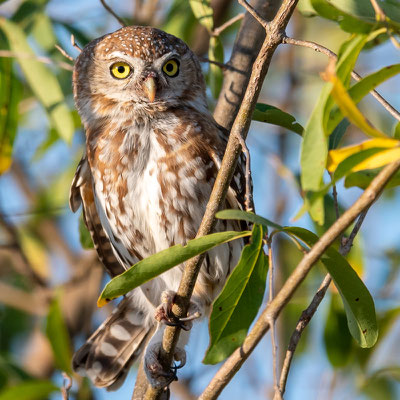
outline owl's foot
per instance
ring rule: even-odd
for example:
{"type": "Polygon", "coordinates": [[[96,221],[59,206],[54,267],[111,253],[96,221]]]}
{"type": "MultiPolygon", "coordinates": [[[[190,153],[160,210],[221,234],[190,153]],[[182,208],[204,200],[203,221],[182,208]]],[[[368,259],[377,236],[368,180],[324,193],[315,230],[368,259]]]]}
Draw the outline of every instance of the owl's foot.
{"type": "Polygon", "coordinates": [[[174,358],[175,361],[179,362],[179,364],[174,363],[174,365],[167,370],[162,366],[159,360],[161,343],[160,342],[156,342],[152,344],[150,343],[146,350],[144,358],[144,369],[146,373],[147,378],[152,387],[157,388],[157,389],[167,387],[172,381],[178,380],[177,375],[177,370],[185,365],[186,361],[186,354],[185,350],[178,348],[175,349],[174,358]]]}
{"type": "Polygon", "coordinates": [[[172,307],[174,303],[176,292],[169,290],[167,290],[162,293],[161,298],[161,304],[156,308],[155,315],[155,319],[159,322],[163,323],[169,326],[178,326],[182,329],[187,331],[192,328],[192,321],[201,317],[201,308],[196,301],[191,300],[188,312],[186,317],[179,318],[174,315],[172,311],[172,307]]]}

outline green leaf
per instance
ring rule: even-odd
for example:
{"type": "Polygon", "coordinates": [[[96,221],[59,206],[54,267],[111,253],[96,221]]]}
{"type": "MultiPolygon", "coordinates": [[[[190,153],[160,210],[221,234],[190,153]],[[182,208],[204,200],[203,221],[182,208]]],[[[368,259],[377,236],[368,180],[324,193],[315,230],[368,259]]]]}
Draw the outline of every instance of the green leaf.
{"type": "Polygon", "coordinates": [[[87,228],[85,223],[83,219],[82,213],[79,219],[79,234],[80,242],[83,248],[86,249],[93,249],[94,245],[89,231],[87,228]]]}
{"type": "MultiPolygon", "coordinates": [[[[372,181],[378,174],[382,169],[375,169],[377,170],[361,171],[352,173],[347,176],[345,180],[344,184],[346,188],[354,187],[358,187],[364,190],[367,188],[372,181]]],[[[392,188],[400,185],[400,173],[396,173],[390,180],[384,189],[392,188]]]]}
{"type": "Polygon", "coordinates": [[[334,149],[336,149],[339,145],[350,123],[346,118],[343,118],[340,123],[336,126],[329,138],[329,150],[334,149]]]}
{"type": "MultiPolygon", "coordinates": [[[[29,85],[35,95],[45,108],[50,118],[51,123],[57,130],[59,134],[66,142],[71,142],[74,130],[72,117],[64,101],[64,97],[59,84],[55,76],[44,64],[30,58],[20,57],[18,61],[29,85]]],[[[34,58],[35,56],[27,41],[25,34],[19,26],[12,22],[0,16],[0,28],[6,36],[11,50],[17,53],[25,54],[34,58]]]]}
{"type": "MultiPolygon", "coordinates": [[[[365,77],[355,84],[348,90],[348,94],[352,100],[355,104],[359,103],[363,98],[375,88],[383,82],[398,74],[400,71],[400,64],[396,64],[389,66],[385,67],[365,77]]],[[[343,117],[341,110],[337,107],[331,112],[328,124],[328,133],[340,122],[343,117]]]]}
{"type": "Polygon", "coordinates": [[[332,366],[336,368],[344,367],[349,362],[351,354],[352,344],[352,339],[347,328],[347,324],[346,315],[342,305],[339,302],[338,295],[333,295],[331,298],[330,306],[325,323],[324,336],[325,351],[332,366]]]}
{"type": "Polygon", "coordinates": [[[193,13],[196,18],[199,22],[201,24],[211,33],[214,27],[213,14],[213,9],[211,8],[211,4],[210,0],[189,0],[190,5],[193,13]]]}
{"type": "Polygon", "coordinates": [[[46,398],[52,393],[61,390],[50,381],[31,380],[33,381],[26,381],[14,386],[7,388],[0,393],[0,400],[42,400],[46,398]]]}
{"type": "Polygon", "coordinates": [[[102,306],[112,299],[125,294],[146,282],[177,265],[195,256],[205,252],[221,244],[250,235],[250,231],[237,232],[233,231],[227,231],[212,234],[191,240],[184,246],[179,244],[159,252],[140,261],[123,273],[112,279],[105,287],[98,300],[98,307],[102,306]]]}
{"type": "Polygon", "coordinates": [[[265,218],[250,212],[240,210],[226,209],[228,210],[223,210],[216,213],[216,218],[222,219],[235,220],[244,220],[248,221],[268,227],[268,226],[272,227],[276,229],[282,229],[282,226],[271,221],[265,218]]]}
{"type": "MultiPolygon", "coordinates": [[[[215,64],[209,62],[209,84],[213,97],[217,99],[221,90],[223,81],[223,73],[221,68],[215,64]]],[[[208,56],[210,61],[215,61],[220,63],[224,63],[224,52],[223,47],[221,41],[219,37],[211,36],[209,45],[208,56]]]]}
{"type": "Polygon", "coordinates": [[[252,117],[253,120],[272,124],[283,127],[292,131],[300,135],[302,135],[304,129],[296,120],[293,116],[283,111],[276,107],[267,104],[257,103],[254,111],[252,117]]]}
{"type": "MultiPolygon", "coordinates": [[[[350,332],[353,337],[361,347],[366,348],[372,347],[378,339],[378,332],[374,303],[372,297],[362,281],[345,258],[336,250],[332,246],[325,251],[320,261],[324,264],[332,278],[341,296],[346,312],[348,327],[350,332]]],[[[310,247],[314,245],[319,239],[317,235],[305,229],[297,227],[288,227],[283,230],[295,236],[303,241],[310,247]]]]}
{"type": "Polygon", "coordinates": [[[71,359],[72,361],[71,345],[69,335],[62,313],[58,297],[53,299],[50,305],[46,326],[46,334],[50,342],[53,352],[54,359],[57,366],[60,370],[71,374],[71,359]]]}
{"type": "Polygon", "coordinates": [[[393,138],[400,140],[400,122],[397,122],[393,130],[393,135],[392,133],[393,138]]]}
{"type": "Polygon", "coordinates": [[[301,169],[301,184],[303,190],[317,191],[321,188],[323,175],[325,168],[328,151],[328,141],[325,133],[324,120],[325,109],[329,98],[332,86],[329,82],[324,87],[317,101],[316,105],[304,130],[303,139],[301,146],[301,157],[300,161],[301,169]]]}
{"type": "Polygon", "coordinates": [[[225,359],[237,348],[242,344],[247,334],[250,325],[256,316],[263,298],[268,267],[268,259],[263,250],[263,231],[260,225],[255,224],[253,228],[251,243],[244,247],[239,262],[229,277],[222,291],[213,304],[209,327],[210,333],[210,344],[205,356],[203,363],[208,364],[215,364],[225,359]]]}
{"type": "Polygon", "coordinates": [[[0,142],[0,174],[4,173],[10,166],[12,161],[12,153],[13,145],[17,130],[19,114],[18,111],[18,105],[22,95],[22,85],[16,78],[13,73],[12,68],[13,64],[11,59],[5,58],[0,58],[0,142]]]}

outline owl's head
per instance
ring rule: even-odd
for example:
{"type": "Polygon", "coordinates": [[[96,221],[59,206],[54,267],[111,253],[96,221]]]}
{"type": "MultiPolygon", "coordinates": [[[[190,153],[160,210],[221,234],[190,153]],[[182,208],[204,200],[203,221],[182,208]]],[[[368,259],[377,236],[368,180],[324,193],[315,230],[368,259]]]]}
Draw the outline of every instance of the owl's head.
{"type": "Polygon", "coordinates": [[[111,34],[106,35],[91,42],[83,50],[76,61],[73,77],[75,99],[79,112],[85,121],[94,117],[115,117],[122,114],[135,114],[152,113],[165,110],[172,107],[187,105],[201,109],[206,107],[204,79],[197,58],[183,41],[156,28],[131,26],[123,28],[111,34]]]}

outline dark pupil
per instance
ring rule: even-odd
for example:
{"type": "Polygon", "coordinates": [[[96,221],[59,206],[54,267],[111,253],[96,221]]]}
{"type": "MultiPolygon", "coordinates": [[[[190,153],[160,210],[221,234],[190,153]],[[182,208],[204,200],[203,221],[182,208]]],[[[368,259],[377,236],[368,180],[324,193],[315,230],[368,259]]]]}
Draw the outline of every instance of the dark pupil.
{"type": "Polygon", "coordinates": [[[166,68],[168,72],[172,72],[174,68],[173,64],[172,63],[168,63],[166,66],[166,68]]]}
{"type": "Polygon", "coordinates": [[[119,66],[117,69],[120,74],[121,72],[121,74],[125,72],[125,67],[123,66],[119,66]]]}

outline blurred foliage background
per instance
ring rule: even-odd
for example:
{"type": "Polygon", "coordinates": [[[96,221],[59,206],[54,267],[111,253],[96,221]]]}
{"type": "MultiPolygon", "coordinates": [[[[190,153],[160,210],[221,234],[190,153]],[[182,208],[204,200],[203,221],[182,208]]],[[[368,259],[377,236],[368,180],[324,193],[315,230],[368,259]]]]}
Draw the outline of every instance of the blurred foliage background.
{"type": "MultiPolygon", "coordinates": [[[[135,370],[118,392],[110,393],[93,388],[87,380],[72,374],[70,364],[71,354],[111,309],[96,310],[96,299],[106,280],[78,215],[72,214],[67,205],[69,187],[84,144],[84,133],[73,104],[71,89],[72,63],[55,48],[56,43],[74,58],[79,52],[70,42],[71,33],[81,48],[96,37],[121,27],[117,21],[95,0],[65,2],[61,0],[9,0],[0,2],[0,296],[0,399],[62,399],[63,370],[74,378],[70,399],[129,399],[132,392],[135,370]]],[[[343,307],[336,290],[331,290],[304,334],[296,353],[287,388],[286,399],[393,399],[400,398],[400,348],[398,340],[400,332],[399,272],[400,260],[400,196],[395,187],[388,190],[370,212],[348,258],[374,296],[380,333],[377,344],[372,349],[360,349],[349,335],[343,307]]],[[[254,121],[248,139],[252,160],[256,212],[278,223],[289,225],[303,203],[299,177],[300,136],[283,127],[254,121]]],[[[305,48],[281,45],[275,55],[259,101],[279,108],[293,115],[302,126],[306,125],[324,83],[320,76],[328,64],[326,56],[305,48]]],[[[239,21],[210,42],[206,28],[200,26],[187,0],[136,0],[129,2],[110,1],[110,6],[129,24],[141,24],[159,27],[185,40],[198,55],[223,62],[229,60],[239,21]]],[[[337,52],[350,31],[368,29],[375,23],[369,1],[335,1],[336,6],[355,6],[331,19],[333,11],[325,8],[327,0],[302,1],[289,24],[288,34],[292,37],[315,41],[337,52]]],[[[268,335],[221,396],[222,399],[270,398],[272,391],[272,374],[270,341],[268,335]]],[[[207,324],[203,323],[193,331],[188,348],[189,362],[172,388],[172,398],[190,399],[201,393],[218,367],[200,364],[208,343],[207,324]]],[[[280,358],[284,354],[289,338],[302,311],[307,306],[324,274],[323,267],[317,265],[278,320],[278,339],[280,358]]],[[[358,58],[356,69],[363,76],[400,60],[398,47],[386,35],[374,41],[358,58]]],[[[280,237],[274,246],[279,286],[302,257],[291,242],[280,237]]],[[[373,124],[389,135],[395,131],[395,119],[370,96],[360,102],[360,108],[373,124]]],[[[212,0],[215,27],[244,11],[234,0],[212,0]]],[[[325,197],[325,225],[319,226],[306,213],[295,223],[321,234],[335,219],[332,197],[325,197]]],[[[340,181],[337,186],[341,210],[346,209],[361,193],[360,177],[353,183],[340,181]]],[[[222,74],[219,68],[202,63],[207,80],[210,108],[214,107],[221,84],[222,74]]],[[[396,109],[400,108],[400,77],[396,76],[379,87],[379,91],[396,109]]],[[[352,124],[339,145],[358,143],[367,137],[352,124]]],[[[400,22],[400,6],[396,0],[384,1],[387,17],[400,22]]]]}

